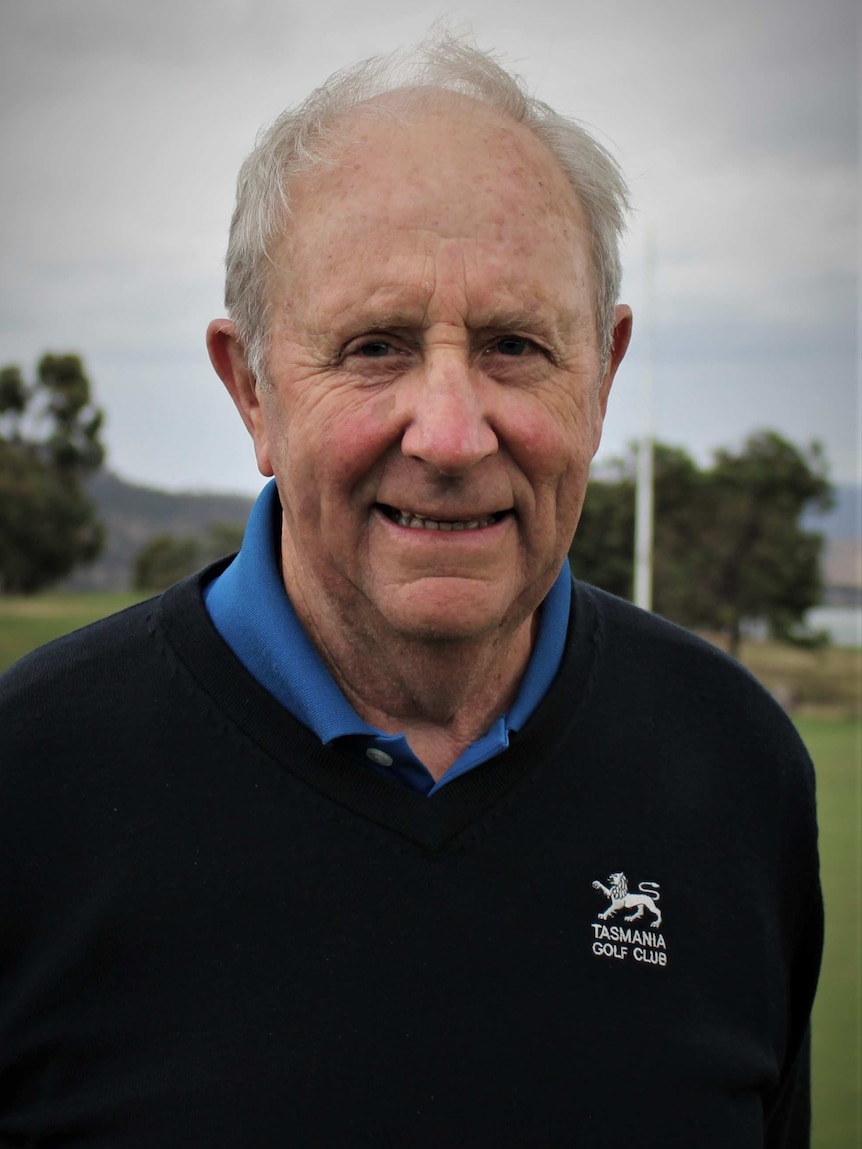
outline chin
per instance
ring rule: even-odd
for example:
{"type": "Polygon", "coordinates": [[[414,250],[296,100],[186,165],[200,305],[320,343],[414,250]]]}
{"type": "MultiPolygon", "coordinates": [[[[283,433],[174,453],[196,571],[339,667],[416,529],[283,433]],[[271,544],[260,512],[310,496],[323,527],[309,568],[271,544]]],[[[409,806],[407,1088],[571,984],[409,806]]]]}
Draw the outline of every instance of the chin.
{"type": "Polygon", "coordinates": [[[439,580],[457,585],[429,588],[425,585],[413,588],[413,592],[402,595],[397,603],[389,603],[382,613],[393,630],[406,638],[432,642],[456,642],[479,638],[504,626],[513,609],[512,601],[507,597],[505,601],[497,594],[489,594],[488,589],[469,580],[439,580]]]}
{"type": "Polygon", "coordinates": [[[467,626],[463,620],[454,620],[450,618],[441,618],[427,617],[422,619],[398,620],[392,623],[393,628],[405,639],[431,644],[440,644],[468,642],[480,639],[490,631],[495,629],[494,625],[484,626],[474,620],[467,626]]]}

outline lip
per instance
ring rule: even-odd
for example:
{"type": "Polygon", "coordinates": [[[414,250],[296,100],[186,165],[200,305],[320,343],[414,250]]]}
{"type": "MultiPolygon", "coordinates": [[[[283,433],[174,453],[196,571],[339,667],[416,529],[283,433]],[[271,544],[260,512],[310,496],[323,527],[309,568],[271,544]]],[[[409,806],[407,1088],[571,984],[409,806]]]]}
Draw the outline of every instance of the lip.
{"type": "Polygon", "coordinates": [[[435,540],[444,539],[448,541],[472,539],[476,540],[496,535],[513,517],[512,510],[477,513],[471,512],[461,512],[457,516],[447,517],[440,512],[436,514],[423,513],[413,509],[394,508],[389,504],[376,503],[374,507],[377,518],[403,537],[412,537],[418,540],[435,540]],[[438,523],[440,526],[412,526],[398,520],[396,513],[404,517],[408,515],[438,523]]]}

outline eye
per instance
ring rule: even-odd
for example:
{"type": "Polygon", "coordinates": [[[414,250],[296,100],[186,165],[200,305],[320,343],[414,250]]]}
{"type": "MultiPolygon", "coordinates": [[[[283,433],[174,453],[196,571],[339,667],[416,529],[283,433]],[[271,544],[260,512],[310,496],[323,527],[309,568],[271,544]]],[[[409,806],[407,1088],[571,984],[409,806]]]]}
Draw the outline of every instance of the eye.
{"type": "Polygon", "coordinates": [[[388,380],[402,371],[410,361],[412,351],[406,338],[399,332],[369,330],[357,335],[343,346],[338,356],[337,362],[342,369],[356,373],[358,377],[366,381],[388,380]]]}
{"type": "Polygon", "coordinates": [[[530,340],[522,337],[512,336],[507,336],[497,340],[489,350],[506,356],[519,357],[526,355],[536,350],[536,345],[530,340]]]}
{"type": "Polygon", "coordinates": [[[389,342],[382,340],[371,340],[356,348],[354,353],[367,358],[381,358],[386,356],[392,351],[392,346],[389,342]]]}

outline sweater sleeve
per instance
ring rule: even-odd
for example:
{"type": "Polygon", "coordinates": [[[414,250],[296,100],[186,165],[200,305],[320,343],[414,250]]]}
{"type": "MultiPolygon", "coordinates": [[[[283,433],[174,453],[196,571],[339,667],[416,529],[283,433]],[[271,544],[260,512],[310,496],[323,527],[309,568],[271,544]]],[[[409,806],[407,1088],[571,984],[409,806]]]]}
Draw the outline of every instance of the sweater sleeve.
{"type": "Polygon", "coordinates": [[[785,1068],[766,1113],[765,1149],[809,1149],[811,1133],[811,1011],[818,978],[823,941],[823,905],[819,879],[814,878],[814,890],[807,903],[808,911],[803,921],[801,943],[797,952],[791,991],[790,1014],[790,1038],[785,1068]]]}
{"type": "Polygon", "coordinates": [[[810,1077],[810,1026],[793,1063],[785,1076],[766,1124],[765,1149],[809,1149],[811,1128],[810,1077]]]}

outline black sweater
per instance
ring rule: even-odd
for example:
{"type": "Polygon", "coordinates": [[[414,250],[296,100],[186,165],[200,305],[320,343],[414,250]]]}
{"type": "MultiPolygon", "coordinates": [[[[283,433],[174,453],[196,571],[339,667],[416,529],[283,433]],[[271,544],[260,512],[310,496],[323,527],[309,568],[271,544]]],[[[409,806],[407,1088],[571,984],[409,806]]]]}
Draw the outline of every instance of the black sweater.
{"type": "Polygon", "coordinates": [[[729,659],[684,632],[591,588],[576,584],[567,654],[550,693],[507,751],[426,798],[323,746],[247,674],[208,622],[197,579],[30,655],[0,681],[0,1145],[131,1149],[385,1146],[394,1149],[569,1147],[744,1149],[808,1144],[806,1034],[821,945],[812,767],[791,726],[763,690],[729,659]]]}

